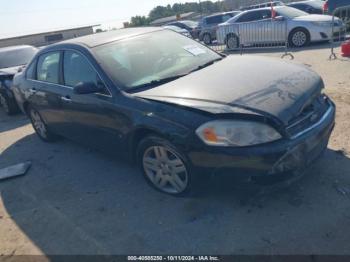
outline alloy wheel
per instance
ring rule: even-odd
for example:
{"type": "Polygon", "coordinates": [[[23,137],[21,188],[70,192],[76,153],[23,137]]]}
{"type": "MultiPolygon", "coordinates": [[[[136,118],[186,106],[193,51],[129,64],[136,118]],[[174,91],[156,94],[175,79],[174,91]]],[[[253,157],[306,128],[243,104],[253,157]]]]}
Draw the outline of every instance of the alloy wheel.
{"type": "Polygon", "coordinates": [[[184,163],[181,159],[175,152],[170,149],[163,146],[154,146],[147,149],[144,154],[143,159],[143,167],[147,177],[154,186],[160,190],[167,193],[172,194],[179,194],[185,191],[187,188],[189,180],[188,179],[188,175],[186,167],[184,163]]]}
{"type": "Polygon", "coordinates": [[[47,137],[47,131],[45,123],[42,121],[41,117],[37,111],[32,109],[30,112],[31,119],[33,124],[33,126],[36,131],[42,138],[46,139],[47,137]]]}
{"type": "Polygon", "coordinates": [[[301,31],[298,31],[293,34],[292,41],[293,45],[297,47],[301,47],[305,45],[307,41],[307,36],[305,32],[301,31]]]}
{"type": "Polygon", "coordinates": [[[227,41],[227,45],[228,49],[232,50],[233,49],[237,48],[238,46],[238,38],[233,36],[232,36],[230,37],[229,37],[227,41]]]}

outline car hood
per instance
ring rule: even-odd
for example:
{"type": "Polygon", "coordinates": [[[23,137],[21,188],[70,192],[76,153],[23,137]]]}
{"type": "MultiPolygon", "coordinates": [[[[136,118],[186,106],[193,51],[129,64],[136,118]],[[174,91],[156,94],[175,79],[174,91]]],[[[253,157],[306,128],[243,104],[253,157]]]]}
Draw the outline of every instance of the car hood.
{"type": "Polygon", "coordinates": [[[310,15],[300,16],[293,19],[293,20],[298,21],[318,22],[332,22],[332,16],[326,15],[321,15],[314,14],[310,15]]]}
{"type": "Polygon", "coordinates": [[[315,73],[306,67],[290,63],[284,62],[278,59],[266,58],[251,56],[232,56],[203,69],[171,82],[148,90],[135,93],[133,95],[138,97],[191,107],[199,109],[206,108],[206,111],[216,112],[218,108],[230,107],[232,112],[236,110],[240,111],[252,112],[278,120],[286,125],[294,118],[300,114],[302,110],[314,100],[315,96],[318,96],[324,86],[322,79],[315,73]],[[210,108],[215,108],[215,110],[210,110],[210,108]]]}
{"type": "Polygon", "coordinates": [[[0,68],[0,76],[11,76],[16,74],[21,67],[22,66],[15,66],[17,67],[4,68],[0,68]]]}

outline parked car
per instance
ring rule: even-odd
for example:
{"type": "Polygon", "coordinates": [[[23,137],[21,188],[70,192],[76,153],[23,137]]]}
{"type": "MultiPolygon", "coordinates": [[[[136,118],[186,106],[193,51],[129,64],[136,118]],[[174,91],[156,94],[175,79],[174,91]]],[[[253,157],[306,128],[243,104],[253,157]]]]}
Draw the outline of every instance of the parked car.
{"type": "Polygon", "coordinates": [[[16,46],[12,47],[0,48],[0,105],[8,115],[14,114],[19,111],[18,107],[13,94],[10,88],[11,88],[14,75],[25,65],[32,59],[37,51],[37,49],[31,46],[16,46]]]}
{"type": "Polygon", "coordinates": [[[133,28],[82,37],[55,44],[39,52],[24,72],[16,75],[13,88],[20,107],[29,117],[38,136],[44,141],[51,142],[62,136],[136,161],[149,184],[162,192],[174,195],[181,195],[190,191],[205,174],[224,174],[239,175],[266,180],[275,176],[284,180],[290,174],[309,165],[325,150],[335,122],[335,105],[322,91],[324,85],[322,79],[309,68],[275,59],[251,56],[237,57],[225,57],[193,40],[171,31],[158,28],[133,28]]]}
{"type": "Polygon", "coordinates": [[[216,30],[218,25],[225,22],[226,21],[239,14],[241,12],[239,11],[233,11],[231,12],[227,12],[208,16],[203,18],[200,24],[200,29],[199,40],[204,42],[206,45],[210,45],[215,39],[216,41],[216,30]]]}
{"type": "Polygon", "coordinates": [[[342,7],[346,7],[346,6],[350,7],[350,1],[348,0],[328,0],[324,1],[324,12],[328,14],[333,14],[336,9],[342,7]]]}
{"type": "Polygon", "coordinates": [[[348,0],[328,0],[324,1],[324,13],[332,15],[334,14],[335,16],[340,18],[345,23],[347,32],[350,32],[350,1],[348,0]],[[341,8],[339,9],[336,8],[341,8]]]}
{"type": "Polygon", "coordinates": [[[269,1],[271,2],[267,2],[259,4],[253,5],[242,7],[239,9],[242,11],[250,10],[255,9],[267,7],[276,6],[282,6],[285,4],[281,1],[269,1]]]}
{"type": "Polygon", "coordinates": [[[323,14],[324,12],[323,10],[324,2],[320,0],[306,0],[308,1],[293,2],[286,5],[300,10],[310,14],[323,14]]]}
{"type": "MultiPolygon", "coordinates": [[[[328,41],[332,39],[332,17],[327,15],[310,15],[304,12],[294,8],[285,6],[278,6],[273,9],[276,14],[276,18],[272,19],[271,8],[264,8],[246,11],[238,15],[224,23],[219,25],[217,32],[217,39],[219,44],[226,44],[228,49],[233,49],[237,48],[241,45],[248,45],[274,43],[284,43],[288,37],[289,46],[298,47],[303,47],[308,45],[312,42],[323,41],[328,41]]],[[[344,34],[344,23],[337,17],[334,22],[335,27],[334,32],[335,35],[344,34]]]]}
{"type": "Polygon", "coordinates": [[[166,25],[168,26],[163,26],[163,28],[168,29],[181,34],[187,37],[192,38],[191,34],[185,29],[179,28],[181,27],[166,25]]]}
{"type": "Polygon", "coordinates": [[[172,22],[166,25],[172,26],[176,26],[179,27],[188,31],[194,39],[200,38],[199,37],[200,30],[199,23],[194,21],[188,20],[181,20],[173,22],[172,22]]]}

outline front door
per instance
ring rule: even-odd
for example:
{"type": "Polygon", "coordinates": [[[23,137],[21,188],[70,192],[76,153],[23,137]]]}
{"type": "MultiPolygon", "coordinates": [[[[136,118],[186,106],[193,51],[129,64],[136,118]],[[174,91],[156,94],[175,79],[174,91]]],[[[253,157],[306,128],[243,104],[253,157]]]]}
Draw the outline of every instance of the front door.
{"type": "Polygon", "coordinates": [[[73,51],[65,51],[63,57],[63,71],[64,85],[70,88],[71,92],[67,92],[66,99],[63,104],[64,110],[67,113],[70,124],[70,137],[75,140],[88,145],[105,150],[116,152],[121,151],[124,144],[122,140],[123,129],[124,125],[128,122],[123,113],[119,113],[111,93],[107,88],[95,69],[86,57],[81,53],[73,51]],[[101,88],[102,92],[91,94],[74,94],[73,87],[80,83],[93,83],[101,88]]]}
{"type": "Polygon", "coordinates": [[[68,89],[61,85],[60,74],[60,67],[61,51],[56,51],[43,54],[38,58],[36,72],[34,75],[28,76],[27,80],[30,85],[28,100],[30,104],[38,110],[50,130],[58,134],[65,135],[68,128],[67,116],[62,106],[63,102],[62,98],[66,93],[68,89]]]}

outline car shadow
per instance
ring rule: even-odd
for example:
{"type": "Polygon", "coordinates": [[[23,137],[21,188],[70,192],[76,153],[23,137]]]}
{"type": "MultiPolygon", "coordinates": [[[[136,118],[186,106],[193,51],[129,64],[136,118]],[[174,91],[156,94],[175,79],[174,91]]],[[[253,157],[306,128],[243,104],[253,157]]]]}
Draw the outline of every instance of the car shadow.
{"type": "Polygon", "coordinates": [[[20,162],[32,161],[32,167],[26,176],[0,182],[1,201],[0,218],[3,233],[7,239],[17,239],[12,242],[6,242],[7,249],[3,250],[3,254],[20,253],[27,254],[32,252],[31,245],[46,255],[61,254],[76,255],[105,254],[205,254],[263,254],[278,253],[299,254],[305,252],[336,254],[348,249],[349,227],[341,227],[342,223],[350,223],[349,199],[343,193],[350,180],[346,175],[350,169],[350,160],[345,152],[336,152],[328,149],[320,160],[312,167],[302,179],[288,187],[270,188],[249,184],[239,184],[231,177],[216,177],[203,184],[201,195],[184,198],[176,198],[156,192],[147,185],[137,169],[124,162],[116,160],[110,155],[106,155],[65,140],[52,144],[45,144],[34,135],[28,135],[5,150],[0,156],[0,168],[20,162]],[[335,239],[331,245],[326,237],[328,230],[335,234],[342,234],[334,230],[334,220],[345,235],[340,243],[335,239]],[[293,239],[293,244],[288,238],[293,239]]]}
{"type": "Polygon", "coordinates": [[[12,130],[23,126],[28,124],[29,122],[28,118],[24,115],[22,114],[18,114],[11,116],[6,115],[0,106],[0,133],[12,130]]]}

